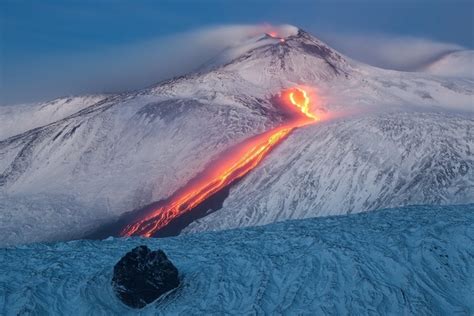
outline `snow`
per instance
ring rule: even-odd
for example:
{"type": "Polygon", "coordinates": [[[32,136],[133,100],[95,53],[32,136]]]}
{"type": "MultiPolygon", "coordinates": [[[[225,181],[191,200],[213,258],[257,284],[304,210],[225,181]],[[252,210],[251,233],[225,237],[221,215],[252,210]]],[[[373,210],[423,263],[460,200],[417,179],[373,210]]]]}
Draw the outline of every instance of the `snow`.
{"type": "Polygon", "coordinates": [[[1,183],[5,200],[21,200],[33,196],[40,196],[43,202],[50,198],[51,206],[46,207],[46,202],[34,205],[32,210],[21,208],[22,212],[7,203],[2,211],[6,220],[1,223],[5,230],[0,244],[10,244],[11,239],[5,236],[18,236],[18,240],[49,240],[53,236],[67,236],[85,232],[90,225],[84,223],[93,223],[96,227],[102,224],[101,218],[111,218],[154,200],[165,198],[193,176],[214,158],[214,154],[226,149],[233,143],[245,139],[248,135],[266,130],[268,126],[268,119],[240,105],[225,106],[193,99],[168,100],[153,96],[137,96],[130,100],[112,101],[103,104],[89,113],[81,113],[38,130],[33,130],[0,143],[4,159],[0,160],[1,183]],[[65,212],[64,207],[58,207],[56,213],[46,210],[62,204],[56,202],[57,195],[68,196],[77,203],[76,212],[65,212]],[[29,219],[33,214],[42,214],[48,217],[49,225],[33,225],[29,219]],[[32,229],[25,229],[24,225],[32,225],[32,229]],[[66,222],[79,224],[72,227],[66,222]],[[56,227],[53,231],[45,228],[56,227]],[[216,122],[210,127],[209,122],[216,122]]]}
{"type": "Polygon", "coordinates": [[[95,229],[99,223],[105,224],[113,214],[109,214],[109,210],[98,210],[89,208],[79,202],[74,196],[63,194],[55,194],[17,195],[13,196],[9,195],[0,194],[0,230],[2,233],[2,246],[8,245],[61,240],[67,234],[69,239],[75,239],[83,236],[83,232],[95,229]],[[85,209],[95,215],[93,220],[83,214],[85,209]],[[82,227],[78,232],[77,227],[82,227]]]}
{"type": "Polygon", "coordinates": [[[463,50],[459,51],[452,52],[443,56],[437,60],[424,67],[422,71],[433,74],[441,76],[452,77],[461,77],[474,78],[474,50],[463,50]]]}
{"type": "Polygon", "coordinates": [[[357,118],[337,120],[315,125],[296,131],[284,142],[259,166],[231,190],[229,197],[225,200],[223,208],[191,224],[185,231],[189,232],[224,229],[266,224],[285,219],[344,214],[359,211],[368,211],[382,208],[418,204],[432,204],[471,203],[474,195],[474,158],[468,148],[474,148],[474,120],[462,116],[419,112],[414,111],[365,115],[357,118]]]}
{"type": "Polygon", "coordinates": [[[394,315],[471,315],[474,310],[474,247],[474,204],[461,206],[422,206],[393,209],[343,216],[290,221],[261,227],[195,234],[162,239],[123,239],[111,238],[101,241],[76,241],[52,244],[36,244],[0,249],[0,315],[38,314],[59,315],[134,315],[138,312],[129,308],[116,298],[111,287],[112,270],[115,263],[127,252],[138,245],[145,244],[154,249],[162,249],[179,270],[182,284],[176,291],[140,310],[140,315],[173,314],[207,315],[250,314],[317,315],[321,314],[394,315]]]}
{"type": "Polygon", "coordinates": [[[105,99],[106,95],[89,95],[87,96],[75,96],[59,98],[51,101],[37,104],[25,104],[0,106],[0,140],[16,135],[34,128],[40,127],[62,119],[87,107],[105,99]]]}

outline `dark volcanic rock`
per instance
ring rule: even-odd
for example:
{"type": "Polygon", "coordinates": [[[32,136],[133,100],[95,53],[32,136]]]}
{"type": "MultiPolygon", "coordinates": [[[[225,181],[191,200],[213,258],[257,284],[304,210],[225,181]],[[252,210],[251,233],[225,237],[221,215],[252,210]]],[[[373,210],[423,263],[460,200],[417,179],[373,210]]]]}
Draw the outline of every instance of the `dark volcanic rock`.
{"type": "Polygon", "coordinates": [[[119,262],[115,265],[112,283],[115,292],[120,299],[130,307],[141,308],[155,300],[163,294],[179,286],[178,272],[177,268],[172,264],[162,250],[152,251],[146,246],[138,246],[121,258],[119,262]]]}

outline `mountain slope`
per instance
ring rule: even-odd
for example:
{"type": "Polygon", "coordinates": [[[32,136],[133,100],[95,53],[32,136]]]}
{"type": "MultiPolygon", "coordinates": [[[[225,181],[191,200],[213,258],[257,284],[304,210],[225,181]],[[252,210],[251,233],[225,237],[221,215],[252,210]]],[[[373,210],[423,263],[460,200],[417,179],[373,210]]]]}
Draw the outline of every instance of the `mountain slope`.
{"type": "Polygon", "coordinates": [[[38,205],[32,208],[25,214],[9,207],[2,212],[4,231],[3,242],[14,240],[20,235],[26,240],[48,240],[52,227],[56,235],[62,232],[63,236],[83,232],[85,223],[100,225],[105,217],[113,218],[118,214],[157,199],[165,198],[178,188],[212,159],[212,155],[255,132],[264,130],[269,121],[262,114],[238,104],[219,104],[191,99],[169,100],[157,97],[135,96],[129,99],[118,96],[93,108],[45,127],[27,132],[0,142],[1,168],[0,185],[3,191],[4,201],[12,200],[31,205],[31,199],[51,200],[51,205],[57,204],[58,196],[67,196],[76,212],[66,212],[62,207],[52,213],[47,226],[37,224],[43,221],[44,210],[38,205]],[[80,224],[73,227],[62,225],[65,216],[69,217],[68,222],[80,224]],[[206,138],[199,136],[209,134],[206,138]]]}
{"type": "Polygon", "coordinates": [[[134,315],[138,312],[129,308],[116,298],[111,287],[112,267],[124,254],[137,245],[145,244],[154,249],[163,249],[179,270],[182,286],[163,300],[155,302],[139,312],[143,315],[170,314],[332,314],[336,315],[355,313],[359,315],[383,314],[450,315],[471,315],[474,310],[472,295],[474,288],[474,205],[430,207],[425,206],[386,210],[354,215],[291,221],[260,227],[190,235],[161,239],[110,239],[102,241],[77,241],[54,244],[37,244],[4,249],[0,252],[0,314],[5,315],[33,314],[66,315],[108,315],[113,314],[134,315]]]}
{"type": "Polygon", "coordinates": [[[442,76],[455,77],[461,77],[474,78],[474,50],[463,50],[459,51],[451,52],[434,61],[428,65],[424,67],[423,71],[433,74],[442,76]]]}
{"type": "Polygon", "coordinates": [[[36,104],[25,104],[5,106],[0,106],[0,140],[22,133],[31,129],[43,126],[55,122],[94,104],[106,98],[106,95],[91,95],[87,96],[77,96],[60,98],[47,102],[36,104]]]}
{"type": "Polygon", "coordinates": [[[263,34],[250,39],[246,45],[228,48],[224,64],[212,63],[200,72],[173,79],[143,90],[110,96],[76,113],[0,141],[0,195],[2,199],[0,244],[65,239],[83,235],[126,212],[168,197],[195,176],[223,152],[247,138],[279,125],[286,117],[277,100],[282,89],[302,84],[313,88],[318,96],[313,103],[313,110],[324,119],[322,124],[297,131],[255,171],[258,179],[252,175],[234,187],[223,209],[197,225],[195,229],[230,227],[325,214],[335,211],[339,213],[418,203],[443,203],[474,202],[472,139],[474,81],[467,78],[447,78],[418,73],[405,73],[378,69],[351,61],[304,31],[295,29],[283,38],[274,38],[263,34]],[[385,170],[393,174],[393,180],[383,179],[385,170]],[[234,210],[239,217],[226,221],[234,210]],[[284,189],[284,181],[279,178],[292,184],[289,190],[284,189]],[[416,151],[421,143],[426,153],[416,151]],[[371,186],[382,185],[376,189],[365,187],[366,183],[371,186]],[[236,202],[243,197],[242,208],[236,202]],[[425,173],[442,174],[439,178],[425,173]],[[411,182],[414,192],[409,195],[411,182]]]}
{"type": "Polygon", "coordinates": [[[343,214],[411,204],[460,204],[472,202],[474,194],[474,157],[472,151],[474,147],[474,120],[460,115],[449,115],[441,113],[397,112],[371,115],[348,119],[342,119],[308,127],[296,132],[267,159],[231,191],[222,209],[190,225],[186,231],[214,230],[265,224],[286,219],[343,214]]]}

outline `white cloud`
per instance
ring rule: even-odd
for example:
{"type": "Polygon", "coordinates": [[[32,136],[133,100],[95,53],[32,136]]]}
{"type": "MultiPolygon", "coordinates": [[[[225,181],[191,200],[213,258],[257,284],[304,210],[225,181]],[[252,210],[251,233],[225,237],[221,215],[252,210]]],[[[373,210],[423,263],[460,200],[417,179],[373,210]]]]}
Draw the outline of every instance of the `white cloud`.
{"type": "MultiPolygon", "coordinates": [[[[276,31],[281,37],[295,33],[296,27],[285,25],[276,27],[268,25],[229,25],[212,27],[126,45],[97,49],[86,47],[80,52],[71,55],[51,56],[25,62],[23,66],[5,78],[0,86],[0,105],[23,102],[46,100],[65,95],[124,91],[142,88],[162,80],[191,72],[210,60],[226,48],[245,43],[248,39],[256,35],[276,31]]],[[[451,64],[433,69],[428,67],[433,61],[437,60],[451,52],[463,50],[460,46],[421,38],[378,34],[367,34],[363,35],[327,33],[322,35],[321,39],[340,52],[352,58],[374,66],[391,69],[409,71],[425,71],[439,72],[449,68],[452,74],[451,64]]]]}
{"type": "Polygon", "coordinates": [[[383,68],[407,71],[413,71],[420,70],[432,62],[442,57],[448,53],[464,49],[463,47],[454,44],[439,42],[428,39],[414,37],[377,34],[342,34],[330,33],[323,35],[322,39],[326,41],[329,45],[338,50],[342,53],[356,60],[375,66],[383,68]]]}

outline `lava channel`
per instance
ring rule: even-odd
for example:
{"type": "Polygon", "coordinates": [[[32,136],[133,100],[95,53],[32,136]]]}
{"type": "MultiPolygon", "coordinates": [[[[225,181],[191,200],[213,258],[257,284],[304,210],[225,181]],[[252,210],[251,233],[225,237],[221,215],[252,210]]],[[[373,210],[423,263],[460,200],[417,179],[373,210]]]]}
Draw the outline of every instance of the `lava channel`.
{"type": "Polygon", "coordinates": [[[232,155],[216,161],[197,179],[191,181],[184,187],[175,193],[166,204],[150,212],[135,222],[126,226],[121,232],[121,236],[138,236],[151,237],[176,218],[188,212],[207,199],[235,181],[241,178],[257,166],[267,154],[289,134],[295,128],[314,123],[320,119],[309,109],[311,101],[307,88],[296,87],[282,92],[283,103],[289,106],[289,110],[293,110],[298,115],[283,125],[249,139],[232,150],[232,155]]]}

